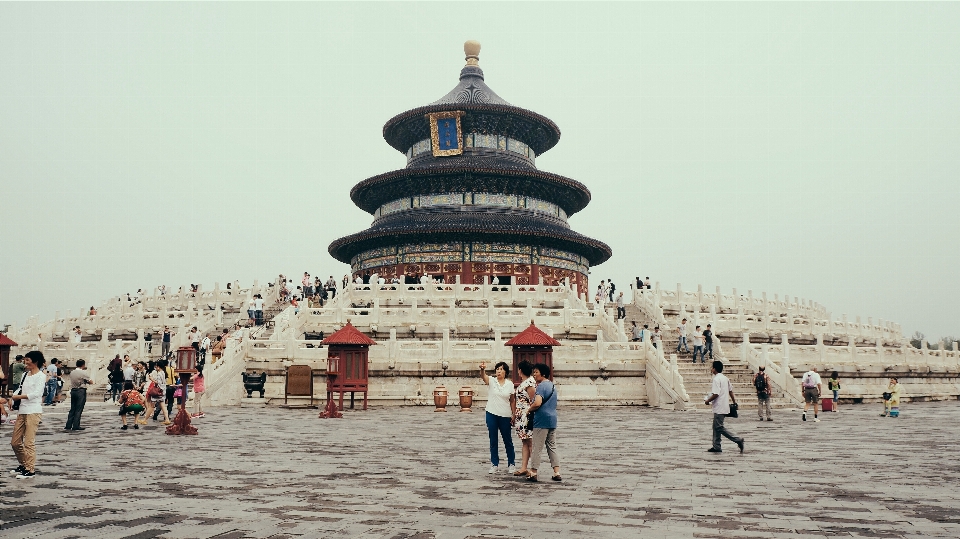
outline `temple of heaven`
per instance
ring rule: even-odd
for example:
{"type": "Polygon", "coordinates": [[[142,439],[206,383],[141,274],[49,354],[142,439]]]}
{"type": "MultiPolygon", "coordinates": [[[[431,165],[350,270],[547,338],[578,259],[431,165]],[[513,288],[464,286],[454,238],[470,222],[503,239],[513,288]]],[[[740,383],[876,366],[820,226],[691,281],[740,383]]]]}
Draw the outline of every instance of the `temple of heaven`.
{"type": "Polygon", "coordinates": [[[447,283],[485,284],[496,276],[498,284],[557,285],[565,278],[585,292],[589,267],[606,261],[613,253],[607,244],[572,231],[567,219],[587,205],[591,197],[589,190],[576,180],[538,170],[534,159],[557,144],[561,133],[554,122],[534,112],[509,104],[488,87],[479,64],[480,43],[469,41],[464,44],[466,63],[460,73],[459,84],[438,101],[394,116],[383,127],[383,137],[389,145],[407,156],[407,167],[371,177],[352,187],[352,202],[375,217],[369,229],[332,241],[328,252],[339,261],[350,264],[354,277],[376,274],[390,281],[394,276],[407,283],[418,282],[424,274],[447,283]]]}

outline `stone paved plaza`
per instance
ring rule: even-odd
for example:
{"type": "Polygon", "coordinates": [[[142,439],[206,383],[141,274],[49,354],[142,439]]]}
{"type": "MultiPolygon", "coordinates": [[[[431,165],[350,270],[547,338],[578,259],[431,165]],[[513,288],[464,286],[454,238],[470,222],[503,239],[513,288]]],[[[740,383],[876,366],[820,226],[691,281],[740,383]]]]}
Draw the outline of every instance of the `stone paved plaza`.
{"type": "Polygon", "coordinates": [[[727,424],[747,439],[743,456],[727,441],[722,454],[707,454],[711,417],[705,412],[671,412],[632,407],[560,409],[559,447],[563,460],[563,482],[530,483],[502,474],[489,476],[483,412],[440,414],[427,407],[390,408],[346,413],[343,420],[317,420],[315,411],[253,408],[218,408],[196,422],[200,436],[172,438],[153,425],[138,431],[119,431],[114,406],[89,402],[83,434],[66,434],[61,430],[67,409],[62,404],[46,414],[38,440],[38,474],[33,480],[16,480],[7,472],[16,465],[9,447],[10,427],[2,428],[5,473],[0,490],[2,537],[206,538],[357,537],[384,538],[573,537],[765,537],[848,537],[907,538],[960,536],[960,455],[960,402],[906,404],[899,419],[880,418],[878,405],[852,405],[818,423],[800,421],[798,412],[778,411],[775,423],[757,422],[751,409],[727,424]]]}

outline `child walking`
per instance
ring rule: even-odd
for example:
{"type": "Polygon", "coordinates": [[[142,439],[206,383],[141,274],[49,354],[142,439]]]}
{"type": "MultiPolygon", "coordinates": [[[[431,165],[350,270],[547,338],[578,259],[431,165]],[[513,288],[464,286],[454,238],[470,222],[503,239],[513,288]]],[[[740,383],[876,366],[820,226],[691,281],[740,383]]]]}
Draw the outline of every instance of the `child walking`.
{"type": "Polygon", "coordinates": [[[837,371],[833,371],[830,379],[828,383],[828,387],[833,393],[833,412],[838,412],[838,395],[840,388],[840,384],[837,371]]]}
{"type": "Polygon", "coordinates": [[[193,381],[193,387],[196,411],[191,417],[200,418],[204,417],[204,413],[202,411],[201,402],[203,394],[205,390],[205,381],[202,367],[197,366],[197,374],[193,381]]]}

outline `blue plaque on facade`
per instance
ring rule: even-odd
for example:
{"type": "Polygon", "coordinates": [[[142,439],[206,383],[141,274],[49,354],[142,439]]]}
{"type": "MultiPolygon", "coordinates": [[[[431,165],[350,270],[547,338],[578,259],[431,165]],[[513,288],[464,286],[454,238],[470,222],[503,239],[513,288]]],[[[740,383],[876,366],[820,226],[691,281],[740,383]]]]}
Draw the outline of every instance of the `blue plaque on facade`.
{"type": "Polygon", "coordinates": [[[456,117],[437,120],[438,136],[438,146],[440,150],[451,150],[459,148],[457,121],[456,117]]]}
{"type": "Polygon", "coordinates": [[[462,135],[460,122],[460,118],[464,113],[461,111],[445,111],[447,112],[433,113],[428,115],[431,131],[431,138],[433,153],[435,157],[457,155],[462,154],[462,135]]]}

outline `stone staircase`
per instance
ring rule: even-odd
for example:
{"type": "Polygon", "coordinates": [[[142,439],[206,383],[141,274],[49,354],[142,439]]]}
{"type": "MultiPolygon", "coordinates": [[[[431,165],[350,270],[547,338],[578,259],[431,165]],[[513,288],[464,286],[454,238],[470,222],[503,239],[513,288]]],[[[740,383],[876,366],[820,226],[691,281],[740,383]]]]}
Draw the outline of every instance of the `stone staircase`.
{"type": "MultiPolygon", "coordinates": [[[[693,341],[691,337],[694,328],[687,324],[689,332],[687,346],[691,352],[676,352],[679,339],[674,326],[670,327],[660,327],[665,357],[676,353],[678,369],[683,378],[684,387],[691,400],[688,409],[709,409],[702,401],[710,391],[712,385],[711,362],[709,356],[706,363],[701,363],[699,357],[696,364],[693,363],[693,341]]],[[[724,373],[732,384],[734,393],[741,408],[755,410],[759,405],[753,385],[754,370],[748,365],[741,364],[739,352],[726,345],[720,344],[727,359],[724,363],[724,373]]],[[[647,323],[651,332],[657,324],[643,313],[636,305],[628,304],[626,308],[625,328],[629,338],[633,319],[641,327],[647,323]]],[[[775,386],[771,400],[771,408],[781,409],[794,407],[793,403],[775,386]]]]}
{"type": "MultiPolygon", "coordinates": [[[[225,311],[223,317],[221,326],[210,329],[211,340],[225,329],[233,331],[238,324],[245,326],[248,319],[246,310],[225,311]]],[[[276,304],[269,306],[265,306],[263,318],[265,323],[256,333],[254,339],[265,340],[271,337],[275,329],[272,320],[284,309],[285,305],[276,304]]],[[[99,402],[109,390],[109,383],[98,383],[88,389],[88,399],[99,402]]],[[[150,359],[154,361],[161,359],[161,333],[153,333],[153,352],[150,359]]],[[[213,358],[208,355],[207,361],[211,362],[213,358]]]]}

